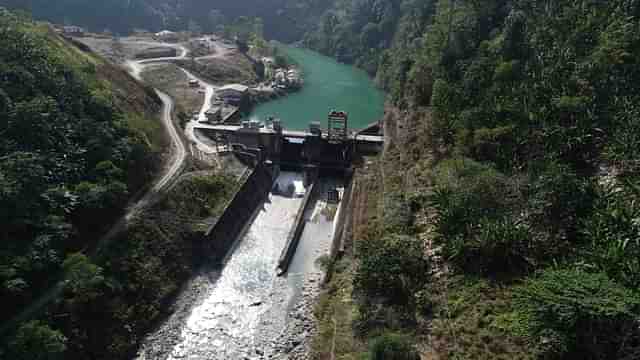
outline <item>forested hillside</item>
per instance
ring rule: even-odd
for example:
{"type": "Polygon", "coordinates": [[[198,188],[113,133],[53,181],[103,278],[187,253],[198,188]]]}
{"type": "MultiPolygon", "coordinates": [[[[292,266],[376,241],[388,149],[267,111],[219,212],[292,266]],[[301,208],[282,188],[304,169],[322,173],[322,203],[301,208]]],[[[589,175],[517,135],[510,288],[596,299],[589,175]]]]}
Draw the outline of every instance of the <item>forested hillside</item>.
{"type": "Polygon", "coordinates": [[[40,0],[0,0],[0,5],[12,9],[20,9],[31,13],[36,19],[49,21],[61,24],[76,25],[87,27],[93,31],[101,32],[105,30],[121,33],[130,31],[135,28],[141,28],[156,30],[165,27],[176,26],[178,22],[177,15],[178,6],[183,1],[175,0],[106,0],[102,1],[80,0],[58,0],[54,1],[40,0]]]}
{"type": "Polygon", "coordinates": [[[91,250],[98,240],[122,212],[127,201],[150,182],[160,165],[161,148],[166,144],[165,135],[156,116],[161,104],[153,91],[140,85],[122,70],[68,43],[47,27],[19,18],[0,8],[0,182],[0,213],[2,228],[0,235],[0,294],[3,306],[0,315],[3,322],[23,309],[61,278],[63,270],[71,269],[78,256],[73,253],[91,250]]]}
{"type": "MultiPolygon", "coordinates": [[[[422,11],[433,5],[428,1],[374,0],[333,0],[331,5],[317,23],[311,24],[303,40],[305,45],[326,54],[334,57],[343,62],[356,64],[372,74],[376,73],[380,57],[383,51],[391,46],[396,31],[398,27],[403,13],[413,15],[413,12],[422,11]]],[[[405,37],[408,33],[395,39],[400,42],[408,41],[405,37]]],[[[404,18],[405,26],[409,23],[420,19],[408,19],[404,18]]],[[[419,25],[413,24],[419,32],[419,25]]],[[[420,34],[413,34],[414,38],[420,34]]]]}
{"type": "MultiPolygon", "coordinates": [[[[259,2],[149,1],[143,7],[155,15],[123,24],[121,29],[162,26],[189,27],[189,18],[205,29],[214,29],[224,16],[263,16],[267,35],[304,40],[305,45],[366,69],[389,94],[384,126],[387,145],[381,158],[367,159],[357,173],[344,257],[331,263],[331,282],[317,307],[320,329],[314,348],[317,358],[417,359],[419,355],[443,359],[640,359],[640,121],[640,0],[314,0],[259,2]]],[[[144,169],[143,179],[153,169],[136,166],[151,155],[137,124],[149,124],[119,107],[94,58],[72,50],[45,30],[3,13],[0,42],[0,116],[2,122],[0,198],[4,227],[0,268],[5,317],[22,302],[27,302],[47,275],[62,267],[64,255],[91,243],[105,214],[116,214],[126,196],[141,184],[129,181],[132,169],[144,169]]],[[[161,221],[139,223],[95,264],[78,254],[67,257],[64,268],[73,279],[63,298],[39,320],[23,324],[8,341],[10,358],[35,358],[34,354],[98,359],[126,358],[162,311],[163,303],[191,271],[192,231],[179,224],[161,221]],[[166,237],[169,228],[181,236],[166,237]]],[[[196,203],[194,212],[207,212],[224,197],[226,180],[215,177],[190,184],[178,195],[197,194],[201,202],[178,196],[178,204],[196,203]]],[[[59,21],[72,14],[71,22],[102,28],[101,20],[84,23],[77,0],[59,15],[40,14],[59,21]]],[[[119,7],[107,7],[103,16],[116,16],[119,7]]],[[[166,200],[158,211],[177,205],[166,200]]]]}
{"type": "Polygon", "coordinates": [[[97,243],[121,215],[128,200],[151,182],[168,147],[159,119],[160,101],[151,88],[144,87],[120,68],[60,37],[47,26],[0,9],[0,201],[2,228],[0,246],[0,296],[3,304],[0,321],[0,358],[22,360],[45,359],[131,359],[142,338],[167,310],[170,299],[191,274],[199,260],[202,232],[216,218],[234,192],[236,178],[210,171],[188,176],[176,182],[166,195],[159,195],[113,234],[110,242],[97,243]]]}
{"type": "Polygon", "coordinates": [[[61,24],[72,24],[86,27],[95,32],[109,31],[121,34],[126,34],[136,29],[143,29],[156,32],[164,29],[205,31],[212,32],[220,29],[221,25],[230,24],[238,17],[259,17],[263,20],[266,38],[288,42],[297,41],[312,26],[331,3],[329,0],[307,0],[303,1],[293,0],[239,0],[235,1],[221,0],[104,0],[100,1],[88,0],[0,0],[0,5],[13,9],[21,9],[32,13],[35,18],[61,24]]]}
{"type": "Polygon", "coordinates": [[[120,70],[67,44],[45,27],[20,20],[4,10],[0,10],[0,120],[0,158],[0,206],[3,226],[0,245],[0,290],[4,305],[1,313],[3,320],[36,295],[58,275],[66,254],[89,247],[121,212],[128,198],[148,183],[159,165],[160,147],[164,141],[160,124],[151,119],[159,108],[159,101],[151,90],[142,88],[120,70]]]}
{"type": "Polygon", "coordinates": [[[327,297],[321,301],[319,313],[323,330],[316,344],[320,356],[369,353],[372,359],[405,359],[411,348],[434,358],[477,359],[640,359],[640,227],[640,175],[638,170],[640,75],[640,2],[632,0],[592,1],[495,0],[489,1],[446,0],[404,1],[340,0],[323,17],[320,27],[305,37],[308,45],[366,68],[390,94],[384,129],[389,143],[381,159],[362,170],[355,190],[363,194],[355,207],[352,243],[345,260],[339,261],[327,297]],[[356,311],[344,307],[352,301],[356,311]]]}

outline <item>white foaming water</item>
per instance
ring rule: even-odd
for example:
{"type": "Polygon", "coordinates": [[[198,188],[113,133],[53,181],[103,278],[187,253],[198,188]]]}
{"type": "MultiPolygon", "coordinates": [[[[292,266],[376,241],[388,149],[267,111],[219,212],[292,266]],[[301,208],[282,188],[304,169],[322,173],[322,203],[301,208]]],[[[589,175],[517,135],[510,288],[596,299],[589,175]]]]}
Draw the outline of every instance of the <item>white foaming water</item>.
{"type": "MultiPolygon", "coordinates": [[[[277,260],[285,244],[287,235],[293,224],[302,199],[271,195],[269,199],[259,211],[248,230],[239,243],[233,254],[228,260],[214,286],[201,304],[193,308],[182,332],[182,340],[173,350],[169,359],[239,359],[254,353],[254,336],[260,325],[260,316],[273,300],[270,295],[277,279],[276,272],[277,260]]],[[[282,186],[300,178],[300,174],[282,173],[278,181],[282,186]]]]}

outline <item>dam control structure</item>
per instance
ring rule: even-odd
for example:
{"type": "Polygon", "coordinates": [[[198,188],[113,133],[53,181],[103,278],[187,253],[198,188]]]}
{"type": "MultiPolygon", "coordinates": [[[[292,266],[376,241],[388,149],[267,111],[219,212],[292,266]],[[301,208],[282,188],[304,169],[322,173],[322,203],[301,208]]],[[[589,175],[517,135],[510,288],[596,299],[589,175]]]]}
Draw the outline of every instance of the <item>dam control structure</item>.
{"type": "Polygon", "coordinates": [[[353,160],[364,155],[373,155],[378,153],[382,150],[384,138],[376,129],[380,127],[374,124],[360,131],[348,131],[348,114],[341,111],[330,111],[327,118],[327,125],[326,130],[321,129],[320,122],[312,122],[306,131],[288,130],[283,127],[279,119],[272,119],[270,124],[266,126],[254,121],[246,121],[239,125],[212,125],[200,124],[194,129],[211,139],[219,145],[227,146],[237,152],[245,152],[253,154],[260,161],[270,160],[275,165],[286,167],[307,168],[311,167],[319,169],[346,170],[351,168],[353,160]]]}
{"type": "MultiPolygon", "coordinates": [[[[319,122],[310,123],[308,130],[302,131],[284,129],[279,119],[272,119],[267,127],[255,121],[244,122],[240,125],[221,124],[217,125],[198,124],[193,130],[216,142],[216,148],[231,151],[244,162],[253,165],[253,171],[219,222],[211,227],[205,236],[209,241],[205,242],[210,248],[214,243],[227,249],[240,232],[244,223],[251,213],[246,211],[247,207],[253,209],[271,190],[280,193],[284,189],[268,186],[278,179],[281,170],[302,170],[303,191],[292,190],[292,197],[302,197],[301,204],[296,213],[295,220],[286,237],[286,243],[278,260],[277,269],[278,276],[285,274],[293,258],[309,218],[319,196],[324,198],[325,194],[319,194],[319,175],[323,172],[342,177],[350,182],[353,167],[361,157],[378,153],[383,149],[384,141],[379,124],[375,123],[359,131],[348,131],[348,113],[339,111],[329,111],[327,118],[327,126],[323,130],[319,122]]],[[[336,189],[325,189],[327,202],[338,203],[341,209],[349,199],[342,202],[336,189]]],[[[346,211],[338,211],[339,225],[332,244],[336,243],[336,239],[341,239],[341,229],[346,211]]],[[[224,251],[213,251],[213,253],[224,253],[224,251]]]]}

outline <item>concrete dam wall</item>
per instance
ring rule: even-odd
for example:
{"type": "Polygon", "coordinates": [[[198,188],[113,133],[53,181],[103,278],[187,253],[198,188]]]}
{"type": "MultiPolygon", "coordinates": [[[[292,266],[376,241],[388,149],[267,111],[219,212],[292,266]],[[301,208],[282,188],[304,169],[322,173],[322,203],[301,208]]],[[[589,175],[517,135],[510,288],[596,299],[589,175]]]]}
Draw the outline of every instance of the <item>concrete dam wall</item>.
{"type": "Polygon", "coordinates": [[[314,181],[307,190],[302,203],[298,211],[293,225],[288,234],[286,244],[279,258],[277,270],[279,275],[283,275],[287,270],[294,255],[306,222],[305,217],[305,213],[309,208],[309,207],[312,202],[311,200],[315,193],[316,185],[314,181]]]}
{"type": "Polygon", "coordinates": [[[273,182],[273,177],[272,170],[268,168],[260,161],[242,184],[240,188],[225,209],[218,221],[209,229],[205,235],[203,246],[204,254],[217,260],[222,260],[234,243],[246,225],[250,223],[251,218],[255,210],[268,195],[271,189],[273,182]]]}

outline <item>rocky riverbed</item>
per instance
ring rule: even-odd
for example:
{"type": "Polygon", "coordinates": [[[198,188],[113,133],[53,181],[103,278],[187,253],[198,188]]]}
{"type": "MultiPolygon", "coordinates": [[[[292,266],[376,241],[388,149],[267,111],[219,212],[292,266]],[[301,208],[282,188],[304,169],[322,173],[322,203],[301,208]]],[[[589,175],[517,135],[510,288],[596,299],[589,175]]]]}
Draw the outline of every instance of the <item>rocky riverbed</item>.
{"type": "MultiPolygon", "coordinates": [[[[187,284],[177,297],[170,314],[144,341],[136,359],[186,359],[190,360],[219,359],[307,359],[311,339],[314,332],[313,304],[318,293],[323,272],[317,262],[318,257],[328,253],[333,231],[333,220],[321,215],[326,202],[319,199],[307,215],[308,222],[288,273],[282,277],[276,276],[276,264],[302,199],[272,195],[255,214],[253,220],[223,266],[207,265],[187,284]]],[[[284,173],[279,179],[281,187],[294,180],[300,178],[300,174],[284,173]]]]}

